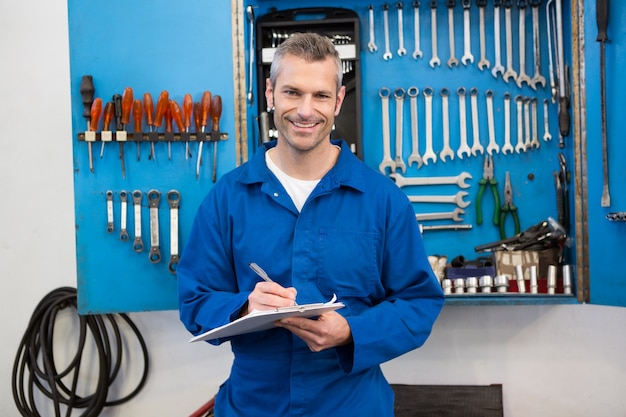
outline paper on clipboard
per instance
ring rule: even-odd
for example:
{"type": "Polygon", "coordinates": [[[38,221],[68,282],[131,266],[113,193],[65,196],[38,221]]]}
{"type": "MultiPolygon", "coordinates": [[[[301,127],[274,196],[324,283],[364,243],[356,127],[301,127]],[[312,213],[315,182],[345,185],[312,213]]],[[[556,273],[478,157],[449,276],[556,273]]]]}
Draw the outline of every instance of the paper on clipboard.
{"type": "Polygon", "coordinates": [[[336,302],[336,295],[331,300],[326,303],[317,303],[278,308],[271,310],[267,310],[261,311],[255,310],[245,316],[223,326],[211,330],[190,339],[189,342],[193,342],[205,340],[210,340],[270,329],[275,327],[274,322],[281,319],[289,317],[302,317],[306,318],[315,317],[327,312],[336,310],[346,306],[340,302],[336,302]]]}

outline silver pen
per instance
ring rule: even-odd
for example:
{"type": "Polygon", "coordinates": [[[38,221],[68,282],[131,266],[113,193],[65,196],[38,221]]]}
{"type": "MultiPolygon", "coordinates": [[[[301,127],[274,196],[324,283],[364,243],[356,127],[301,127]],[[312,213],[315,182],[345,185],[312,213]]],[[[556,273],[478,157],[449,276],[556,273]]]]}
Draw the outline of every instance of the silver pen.
{"type": "Polygon", "coordinates": [[[249,267],[260,277],[265,281],[268,282],[274,282],[262,268],[257,264],[253,262],[251,262],[250,264],[249,262],[249,267]]]}

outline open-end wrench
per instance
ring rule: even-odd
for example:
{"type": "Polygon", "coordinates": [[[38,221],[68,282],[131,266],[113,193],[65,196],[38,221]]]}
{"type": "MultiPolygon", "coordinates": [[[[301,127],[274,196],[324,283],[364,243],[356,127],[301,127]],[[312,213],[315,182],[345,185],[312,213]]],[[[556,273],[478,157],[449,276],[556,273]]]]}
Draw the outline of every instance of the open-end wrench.
{"type": "Polygon", "coordinates": [[[426,148],[425,152],[423,156],[423,161],[425,165],[428,165],[428,161],[431,160],[434,164],[437,160],[437,157],[433,150],[433,134],[432,127],[433,123],[432,112],[432,107],[433,89],[430,87],[426,87],[423,92],[425,99],[425,120],[426,142],[426,148]]]}
{"type": "Polygon", "coordinates": [[[496,79],[499,73],[501,76],[505,70],[501,62],[501,53],[500,30],[500,7],[502,3],[502,0],[494,0],[494,39],[495,59],[495,63],[492,69],[492,74],[496,79]]]}
{"type": "Polygon", "coordinates": [[[524,142],[526,150],[530,150],[532,148],[531,137],[530,113],[530,101],[531,101],[530,97],[524,97],[523,100],[524,122],[524,142]]]}
{"type": "Polygon", "coordinates": [[[413,1],[414,19],[414,41],[415,47],[412,55],[413,59],[421,58],[423,56],[423,52],[421,51],[420,40],[420,17],[419,13],[420,1],[413,1]]]}
{"type": "Polygon", "coordinates": [[[456,204],[460,208],[465,208],[472,204],[468,201],[464,201],[464,197],[468,196],[468,192],[464,191],[459,191],[455,194],[446,196],[438,195],[409,195],[408,198],[410,202],[415,203],[444,203],[456,204]]]}
{"type": "Polygon", "coordinates": [[[386,175],[386,168],[390,168],[393,173],[395,170],[395,162],[391,159],[390,142],[389,108],[389,100],[390,90],[386,87],[382,87],[379,91],[379,95],[381,99],[382,107],[382,119],[383,141],[383,153],[384,151],[383,159],[379,166],[380,172],[386,175]]]}
{"type": "Polygon", "coordinates": [[[502,154],[513,153],[514,151],[513,147],[511,143],[511,125],[510,121],[511,109],[511,95],[508,91],[504,95],[504,139],[505,143],[502,149],[502,154]]]}
{"type": "Polygon", "coordinates": [[[133,250],[138,253],[142,252],[144,248],[142,238],[142,227],[141,212],[142,192],[139,190],[134,190],[132,194],[133,201],[134,215],[134,233],[133,250]]]}
{"type": "Polygon", "coordinates": [[[552,136],[550,132],[549,119],[549,103],[548,99],[544,99],[543,104],[543,108],[544,130],[543,140],[548,141],[552,140],[552,136]]]}
{"type": "Polygon", "coordinates": [[[465,211],[462,209],[457,207],[456,209],[450,212],[442,212],[428,213],[416,214],[416,220],[422,222],[420,221],[439,220],[452,220],[457,222],[464,221],[460,216],[465,214],[465,211]]]}
{"type": "Polygon", "coordinates": [[[480,47],[481,59],[479,60],[478,67],[481,71],[485,68],[489,69],[490,63],[486,57],[486,46],[485,23],[485,9],[487,2],[486,0],[477,0],[477,4],[479,9],[479,35],[480,47]]]}
{"type": "Polygon", "coordinates": [[[530,77],[526,73],[526,59],[525,42],[526,36],[525,23],[526,0],[517,0],[517,5],[519,12],[519,59],[520,69],[516,81],[517,86],[521,88],[524,82],[530,86],[531,81],[530,77]]]}
{"type": "Polygon", "coordinates": [[[396,2],[397,13],[398,31],[399,47],[397,51],[398,56],[403,56],[407,54],[407,51],[404,45],[404,40],[403,17],[403,2],[396,2]]]}
{"type": "Polygon", "coordinates": [[[531,146],[535,148],[540,148],[540,143],[538,137],[538,101],[536,97],[533,97],[530,101],[531,111],[532,135],[531,146]]]}
{"type": "Polygon", "coordinates": [[[441,161],[445,163],[447,156],[452,160],[454,159],[454,153],[450,146],[449,116],[449,107],[448,103],[449,99],[449,91],[446,87],[442,88],[440,93],[442,98],[442,119],[443,141],[443,148],[439,155],[441,161]]]}
{"type": "Polygon", "coordinates": [[[411,134],[411,153],[408,159],[408,165],[410,166],[416,162],[418,170],[423,165],[423,161],[419,152],[418,115],[418,108],[417,97],[419,93],[419,89],[413,86],[408,88],[407,93],[410,99],[411,134]]]}
{"type": "Polygon", "coordinates": [[[369,10],[369,37],[368,48],[371,53],[377,52],[378,48],[375,42],[375,30],[374,13],[374,9],[373,5],[370,4],[368,8],[369,10]]]}
{"type": "Polygon", "coordinates": [[[405,93],[405,90],[401,88],[394,89],[394,96],[396,104],[396,131],[395,154],[395,166],[394,170],[400,169],[404,174],[406,171],[406,166],[403,160],[402,152],[403,150],[403,105],[405,93]]]}
{"type": "Polygon", "coordinates": [[[459,129],[460,137],[460,143],[459,147],[457,151],[457,155],[461,160],[464,154],[468,156],[471,156],[471,151],[467,143],[466,101],[466,89],[463,87],[459,87],[457,92],[459,99],[459,109],[460,131],[459,129]]]}
{"type": "Polygon", "coordinates": [[[447,0],[448,14],[448,21],[449,39],[449,43],[450,57],[447,63],[450,68],[454,67],[459,65],[459,62],[455,55],[455,50],[454,19],[454,9],[456,5],[456,0],[447,0]]]}
{"type": "Polygon", "coordinates": [[[504,72],[503,77],[504,81],[508,82],[510,78],[517,79],[517,74],[513,68],[512,26],[511,12],[512,4],[512,0],[503,0],[503,4],[505,8],[505,31],[507,63],[506,71],[504,72]]]}
{"type": "Polygon", "coordinates": [[[121,210],[120,211],[120,240],[125,242],[129,240],[129,235],[127,229],[127,216],[128,198],[128,194],[126,190],[121,190],[120,193],[121,210]]]}
{"type": "Polygon", "coordinates": [[[386,61],[392,59],[393,55],[390,48],[389,31],[389,25],[388,12],[389,6],[386,2],[383,6],[383,19],[384,29],[385,47],[385,51],[382,58],[386,61]]]}
{"type": "Polygon", "coordinates": [[[478,99],[477,101],[478,91],[476,87],[470,89],[471,112],[472,114],[473,141],[471,149],[472,156],[477,156],[477,153],[484,154],[484,149],[480,141],[479,115],[478,114],[478,99]]]}
{"type": "Polygon", "coordinates": [[[437,45],[438,47],[437,34],[437,0],[431,0],[430,4],[431,12],[431,35],[432,53],[432,57],[430,61],[429,60],[429,65],[433,68],[442,64],[438,56],[437,45]]]}
{"type": "Polygon", "coordinates": [[[415,186],[438,185],[456,185],[460,188],[465,189],[471,186],[465,181],[472,179],[471,173],[466,172],[462,172],[458,175],[454,176],[443,176],[435,177],[431,176],[427,177],[404,177],[398,173],[393,173],[389,176],[394,179],[396,185],[401,188],[405,186],[415,186]]]}
{"type": "Polygon", "coordinates": [[[489,89],[485,92],[487,108],[488,122],[488,126],[489,142],[486,150],[489,155],[493,155],[493,152],[499,153],[500,148],[496,141],[495,129],[495,125],[493,105],[493,91],[489,89]]]}
{"type": "Polygon", "coordinates": [[[517,142],[515,148],[516,153],[526,152],[526,148],[524,140],[523,112],[523,102],[524,98],[520,95],[516,95],[515,99],[517,114],[517,142]]]}
{"type": "Polygon", "coordinates": [[[178,245],[178,226],[180,199],[180,193],[175,190],[170,190],[166,195],[170,211],[170,258],[168,264],[168,269],[172,274],[176,274],[176,271],[179,260],[178,245]]]}
{"type": "Polygon", "coordinates": [[[160,263],[161,257],[159,243],[159,219],[158,210],[161,195],[159,191],[155,189],[153,189],[148,192],[149,211],[150,229],[150,238],[151,246],[149,256],[150,263],[160,263]]]}
{"type": "Polygon", "coordinates": [[[541,3],[541,0],[529,0],[529,4],[531,5],[533,28],[533,44],[534,66],[534,74],[531,80],[530,86],[536,90],[537,88],[537,84],[541,84],[544,88],[546,84],[546,79],[541,74],[541,61],[540,38],[540,32],[539,7],[541,3]]]}
{"type": "Polygon", "coordinates": [[[107,232],[111,234],[114,230],[114,220],[113,197],[113,193],[111,190],[107,190],[105,194],[106,200],[107,222],[107,232]]]}
{"type": "Polygon", "coordinates": [[[466,66],[468,62],[473,63],[474,61],[474,57],[471,52],[471,46],[470,23],[470,12],[471,0],[462,0],[464,23],[464,53],[460,61],[466,66]]]}

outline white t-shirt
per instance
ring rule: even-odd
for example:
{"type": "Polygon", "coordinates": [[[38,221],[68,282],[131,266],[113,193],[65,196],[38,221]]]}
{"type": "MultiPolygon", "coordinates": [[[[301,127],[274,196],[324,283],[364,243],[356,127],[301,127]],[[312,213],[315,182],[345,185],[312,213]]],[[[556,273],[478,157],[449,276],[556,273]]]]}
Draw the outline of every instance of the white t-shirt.
{"type": "Polygon", "coordinates": [[[298,211],[300,212],[309,195],[321,180],[302,180],[291,177],[285,173],[274,163],[269,155],[271,150],[271,149],[266,152],[265,157],[266,163],[271,172],[277,177],[291,198],[298,211]]]}

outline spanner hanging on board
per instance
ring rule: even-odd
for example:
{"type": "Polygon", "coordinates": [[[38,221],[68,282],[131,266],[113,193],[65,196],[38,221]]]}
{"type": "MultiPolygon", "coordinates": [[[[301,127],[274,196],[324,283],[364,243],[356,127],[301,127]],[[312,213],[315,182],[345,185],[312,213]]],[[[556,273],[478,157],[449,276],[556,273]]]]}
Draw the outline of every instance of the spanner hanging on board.
{"type": "Polygon", "coordinates": [[[150,240],[151,246],[149,256],[150,262],[155,264],[160,262],[161,258],[159,243],[159,208],[158,210],[161,193],[157,190],[153,189],[148,192],[150,227],[150,240]]]}
{"type": "Polygon", "coordinates": [[[608,0],[596,0],[596,18],[598,29],[597,41],[600,42],[600,69],[601,107],[602,141],[603,182],[603,188],[601,202],[601,207],[609,207],[611,203],[609,189],[608,156],[607,131],[606,96],[606,67],[605,44],[608,40],[607,30],[608,24],[608,0]]]}
{"type": "Polygon", "coordinates": [[[176,190],[170,190],[166,195],[170,211],[170,257],[168,265],[168,269],[172,274],[176,274],[176,271],[179,260],[178,245],[178,230],[180,198],[180,193],[176,190]]]}

